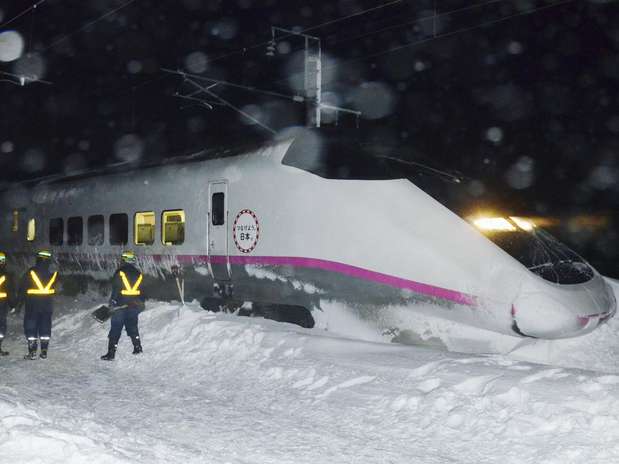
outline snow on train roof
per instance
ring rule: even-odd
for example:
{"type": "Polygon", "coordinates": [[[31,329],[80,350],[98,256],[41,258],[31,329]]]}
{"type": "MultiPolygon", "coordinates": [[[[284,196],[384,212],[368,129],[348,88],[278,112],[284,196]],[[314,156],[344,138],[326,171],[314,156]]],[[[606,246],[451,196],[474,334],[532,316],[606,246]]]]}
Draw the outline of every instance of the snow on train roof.
{"type": "Polygon", "coordinates": [[[45,185],[51,185],[103,176],[107,176],[116,174],[168,166],[178,165],[203,161],[227,158],[251,153],[260,148],[281,144],[285,140],[267,140],[267,141],[215,147],[198,151],[188,155],[173,156],[157,162],[137,164],[133,162],[127,162],[117,163],[100,168],[91,169],[70,174],[63,174],[47,176],[30,180],[22,183],[30,187],[35,187],[45,185]]]}

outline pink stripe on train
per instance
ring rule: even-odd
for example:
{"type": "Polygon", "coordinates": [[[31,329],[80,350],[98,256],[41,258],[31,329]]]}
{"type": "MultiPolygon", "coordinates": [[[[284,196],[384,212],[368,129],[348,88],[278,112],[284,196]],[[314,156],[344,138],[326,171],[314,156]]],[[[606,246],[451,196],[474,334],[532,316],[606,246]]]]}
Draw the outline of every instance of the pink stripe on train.
{"type": "MultiPolygon", "coordinates": [[[[456,291],[418,282],[397,277],[341,263],[321,259],[298,257],[260,256],[229,256],[229,262],[234,265],[243,265],[250,264],[259,265],[288,266],[304,268],[320,269],[378,283],[396,288],[409,290],[416,293],[454,302],[461,305],[477,306],[477,297],[456,291]]],[[[224,256],[200,256],[199,258],[215,264],[225,264],[228,258],[224,256]]],[[[183,261],[187,258],[196,258],[187,255],[183,261]]]]}
{"type": "MultiPolygon", "coordinates": [[[[350,265],[321,259],[300,257],[262,256],[230,256],[186,255],[147,255],[143,258],[149,257],[158,262],[170,259],[179,263],[188,264],[205,264],[209,262],[213,264],[225,264],[229,261],[232,265],[254,265],[287,266],[303,268],[319,269],[385,285],[392,287],[411,291],[420,294],[453,302],[459,304],[473,307],[477,306],[477,300],[475,296],[460,292],[381,273],[350,265]]],[[[58,253],[60,256],[67,257],[72,256],[80,258],[81,254],[58,253]]],[[[116,254],[105,254],[103,258],[118,259],[116,254]]],[[[86,261],[91,260],[90,255],[83,255],[86,261]]]]}

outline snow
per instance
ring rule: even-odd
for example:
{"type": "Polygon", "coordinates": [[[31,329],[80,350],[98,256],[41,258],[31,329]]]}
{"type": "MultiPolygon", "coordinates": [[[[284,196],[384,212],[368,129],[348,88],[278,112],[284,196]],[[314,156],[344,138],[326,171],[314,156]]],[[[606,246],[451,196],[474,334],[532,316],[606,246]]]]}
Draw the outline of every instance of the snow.
{"type": "Polygon", "coordinates": [[[5,62],[10,62],[15,60],[22,56],[25,46],[23,38],[17,31],[10,30],[6,31],[0,32],[0,61],[5,62]]]}
{"type": "Polygon", "coordinates": [[[431,348],[355,340],[321,329],[306,329],[267,320],[204,312],[195,302],[179,310],[175,304],[150,301],[140,319],[145,353],[134,358],[127,337],[121,340],[117,360],[108,364],[97,359],[105,351],[107,327],[97,324],[88,314],[98,303],[94,297],[59,302],[49,360],[21,361],[24,349],[19,318],[12,315],[6,347],[12,355],[0,360],[0,461],[15,463],[315,463],[472,463],[607,463],[619,460],[619,320],[611,320],[607,325],[583,337],[568,340],[528,343],[503,354],[459,354],[431,348]]]}

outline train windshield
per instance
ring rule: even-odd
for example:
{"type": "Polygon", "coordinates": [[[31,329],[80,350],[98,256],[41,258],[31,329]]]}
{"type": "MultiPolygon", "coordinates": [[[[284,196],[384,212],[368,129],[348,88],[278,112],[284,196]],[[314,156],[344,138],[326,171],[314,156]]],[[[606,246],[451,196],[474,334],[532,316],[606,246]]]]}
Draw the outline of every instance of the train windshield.
{"type": "Polygon", "coordinates": [[[534,273],[548,281],[559,284],[578,284],[587,282],[594,277],[593,269],[578,255],[547,232],[538,228],[527,230],[522,229],[512,222],[514,229],[482,231],[488,238],[534,273]]]}

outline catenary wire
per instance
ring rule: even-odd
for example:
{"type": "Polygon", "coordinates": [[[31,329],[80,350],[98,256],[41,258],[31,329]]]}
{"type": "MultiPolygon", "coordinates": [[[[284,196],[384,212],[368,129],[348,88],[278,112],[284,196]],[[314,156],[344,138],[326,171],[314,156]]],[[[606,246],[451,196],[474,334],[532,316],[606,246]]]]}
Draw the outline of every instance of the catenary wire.
{"type": "Polygon", "coordinates": [[[428,43],[432,41],[465,33],[481,28],[490,26],[502,22],[518,17],[525,16],[541,11],[575,2],[572,0],[563,0],[551,4],[508,15],[497,19],[487,21],[468,27],[461,28],[454,31],[447,32],[408,43],[385,50],[360,57],[349,59],[337,64],[329,66],[323,69],[328,69],[348,63],[373,58],[418,45],[428,43]]]}
{"type": "MultiPolygon", "coordinates": [[[[292,34],[285,35],[280,38],[284,38],[301,34],[330,25],[358,16],[403,2],[404,0],[394,0],[389,2],[342,17],[338,18],[306,28],[292,34]]],[[[231,52],[215,57],[206,62],[210,63],[233,56],[246,53],[248,50],[252,50],[269,44],[272,40],[269,40],[247,47],[240,48],[231,52]]]]}
{"type": "Polygon", "coordinates": [[[31,11],[35,9],[42,4],[48,0],[40,0],[35,3],[12,18],[1,24],[0,25],[0,29],[1,29],[7,26],[24,15],[31,11]]]}
{"type": "Polygon", "coordinates": [[[64,35],[50,44],[50,45],[41,50],[41,52],[45,52],[56,45],[64,41],[70,37],[82,31],[100,21],[131,5],[138,0],[129,0],[121,5],[86,23],[74,31],[70,33],[64,35]]]}
{"type": "MultiPolygon", "coordinates": [[[[323,72],[346,64],[365,60],[415,46],[427,44],[435,40],[441,39],[472,31],[481,28],[486,27],[521,16],[529,15],[544,10],[574,2],[574,0],[563,0],[551,4],[538,7],[516,13],[493,20],[486,21],[473,26],[461,28],[456,30],[431,36],[378,52],[358,57],[346,59],[337,63],[322,67],[323,72]]],[[[283,83],[303,73],[299,72],[285,78],[274,81],[273,84],[283,83]]],[[[478,8],[488,4],[500,2],[506,0],[492,0],[488,2],[476,4],[478,8]]],[[[461,12],[475,7],[471,6],[458,9],[456,12],[461,12]]],[[[427,20],[433,18],[429,16],[413,21],[415,22],[427,20]]],[[[446,16],[455,12],[451,11],[440,14],[446,16]]],[[[366,34],[371,36],[371,33],[366,34]]]]}
{"type": "Polygon", "coordinates": [[[455,14],[464,12],[498,3],[504,2],[507,0],[490,0],[488,1],[455,9],[426,16],[412,20],[384,27],[376,30],[352,37],[348,37],[331,42],[329,42],[329,46],[341,43],[360,39],[387,31],[404,27],[409,25],[442,18],[455,14]]]}
{"type": "MultiPolygon", "coordinates": [[[[331,43],[332,44],[358,39],[377,34],[388,30],[406,26],[407,25],[418,23],[431,20],[436,16],[440,18],[484,7],[493,4],[504,2],[507,0],[490,0],[484,2],[443,12],[436,15],[427,16],[395,25],[369,32],[355,37],[342,39],[331,43]]],[[[460,29],[446,33],[434,35],[397,47],[396,49],[410,47],[427,43],[433,40],[443,38],[448,36],[486,26],[492,23],[510,19],[515,16],[533,13],[533,9],[516,14],[467,28],[460,29]]],[[[322,67],[323,71],[339,66],[343,63],[361,61],[375,56],[374,54],[362,57],[352,58],[330,66],[322,67]]],[[[287,81],[303,72],[299,72],[285,78],[274,81],[273,84],[279,84],[287,81]]],[[[388,54],[389,51],[382,51],[375,55],[388,54]]],[[[539,8],[542,9],[558,5],[553,4],[539,8]]]]}

